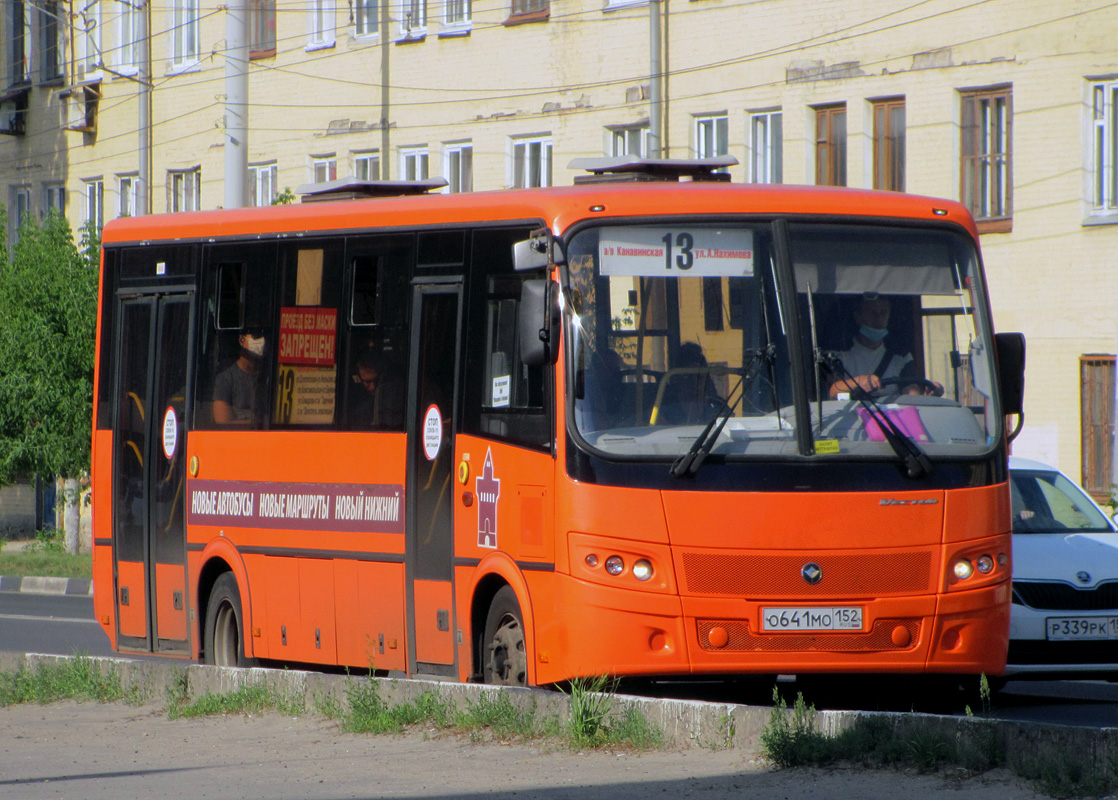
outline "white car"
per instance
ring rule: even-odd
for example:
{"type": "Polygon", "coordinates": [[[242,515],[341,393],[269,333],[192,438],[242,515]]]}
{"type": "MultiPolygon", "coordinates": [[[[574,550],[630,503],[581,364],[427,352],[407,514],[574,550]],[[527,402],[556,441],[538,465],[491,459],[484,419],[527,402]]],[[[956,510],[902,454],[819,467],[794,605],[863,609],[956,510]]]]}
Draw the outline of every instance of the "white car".
{"type": "Polygon", "coordinates": [[[1013,594],[1007,676],[1016,678],[1074,673],[1078,676],[1118,677],[1118,528],[1080,486],[1051,465],[1015,457],[1009,458],[1013,520],[1013,594]]]}

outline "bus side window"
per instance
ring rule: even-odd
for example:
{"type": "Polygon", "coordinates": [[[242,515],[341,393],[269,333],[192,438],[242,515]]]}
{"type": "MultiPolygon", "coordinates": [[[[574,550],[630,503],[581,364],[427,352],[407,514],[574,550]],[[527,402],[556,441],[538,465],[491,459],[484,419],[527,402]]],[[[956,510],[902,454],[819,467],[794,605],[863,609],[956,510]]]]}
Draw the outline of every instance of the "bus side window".
{"type": "Polygon", "coordinates": [[[206,249],[203,270],[203,325],[200,338],[194,426],[200,429],[235,427],[264,428],[269,417],[270,379],[276,344],[272,292],[275,264],[275,243],[212,246],[206,249]]]}

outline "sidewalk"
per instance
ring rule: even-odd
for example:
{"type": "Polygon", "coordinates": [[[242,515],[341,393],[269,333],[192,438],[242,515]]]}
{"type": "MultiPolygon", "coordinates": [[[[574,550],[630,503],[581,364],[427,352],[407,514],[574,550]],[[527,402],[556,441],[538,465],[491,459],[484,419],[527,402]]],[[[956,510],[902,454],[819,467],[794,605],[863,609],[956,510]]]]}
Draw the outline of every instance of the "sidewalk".
{"type": "MultiPolygon", "coordinates": [[[[88,578],[9,576],[0,575],[0,592],[16,592],[42,594],[81,596],[93,596],[92,580],[88,578]]],[[[23,540],[19,541],[0,541],[0,553],[9,554],[22,552],[35,540],[23,540]]]]}

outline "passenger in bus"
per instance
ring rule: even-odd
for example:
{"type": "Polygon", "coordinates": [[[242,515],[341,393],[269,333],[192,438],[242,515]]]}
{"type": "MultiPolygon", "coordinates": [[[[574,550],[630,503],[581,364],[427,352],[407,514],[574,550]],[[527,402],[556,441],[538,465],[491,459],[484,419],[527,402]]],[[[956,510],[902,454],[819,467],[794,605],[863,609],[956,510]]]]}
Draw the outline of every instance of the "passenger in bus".
{"type": "Polygon", "coordinates": [[[860,390],[868,394],[882,387],[882,380],[911,378],[914,382],[902,385],[898,393],[942,396],[944,390],[942,385],[934,381],[925,381],[918,373],[912,353],[902,353],[892,347],[888,340],[888,327],[891,314],[891,303],[888,298],[873,292],[866,292],[861,298],[853,314],[854,323],[858,326],[851,348],[838,354],[845,371],[852,379],[837,374],[828,391],[832,400],[840,394],[860,390]]]}
{"type": "Polygon", "coordinates": [[[353,379],[362,388],[351,393],[351,402],[347,423],[351,429],[400,428],[403,422],[404,387],[392,379],[382,362],[370,348],[360,353],[356,361],[353,379]]]}
{"type": "Polygon", "coordinates": [[[583,392],[576,405],[576,412],[579,428],[585,431],[604,430],[632,424],[632,401],[625,397],[624,364],[622,356],[613,349],[606,348],[589,352],[590,364],[582,374],[583,392]]]}
{"type": "Polygon", "coordinates": [[[256,416],[261,369],[266,353],[266,338],[262,332],[246,332],[239,336],[239,355],[235,362],[218,374],[214,384],[213,405],[213,416],[216,424],[252,424],[256,416]]]}
{"type": "Polygon", "coordinates": [[[710,374],[708,362],[699,343],[687,342],[680,346],[672,366],[661,380],[667,380],[654,424],[682,425],[687,424],[703,424],[709,421],[724,402],[717,392],[710,374]]]}

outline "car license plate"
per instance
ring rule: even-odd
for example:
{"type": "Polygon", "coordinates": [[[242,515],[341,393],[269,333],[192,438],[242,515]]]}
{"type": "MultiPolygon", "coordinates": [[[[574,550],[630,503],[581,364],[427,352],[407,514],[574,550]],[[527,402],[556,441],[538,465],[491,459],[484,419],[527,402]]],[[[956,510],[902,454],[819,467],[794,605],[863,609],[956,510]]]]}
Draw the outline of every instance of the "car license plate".
{"type": "Polygon", "coordinates": [[[1046,639],[1051,640],[1101,640],[1118,639],[1118,616],[1094,616],[1090,617],[1052,617],[1046,618],[1046,639]]]}
{"type": "Polygon", "coordinates": [[[862,629],[863,621],[863,607],[771,607],[762,609],[762,631],[857,631],[862,629]]]}

